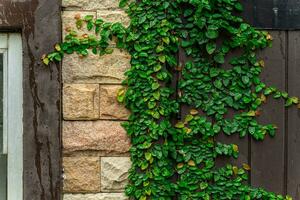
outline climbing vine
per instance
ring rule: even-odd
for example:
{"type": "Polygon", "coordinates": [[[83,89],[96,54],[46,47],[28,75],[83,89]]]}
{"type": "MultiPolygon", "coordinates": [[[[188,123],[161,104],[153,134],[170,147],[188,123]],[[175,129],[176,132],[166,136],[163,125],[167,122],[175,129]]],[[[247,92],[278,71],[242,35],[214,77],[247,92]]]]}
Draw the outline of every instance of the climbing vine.
{"type": "Polygon", "coordinates": [[[238,158],[239,149],[237,145],[220,143],[217,139],[218,134],[232,135],[237,133],[241,138],[249,135],[257,140],[263,140],[267,135],[274,136],[276,126],[271,124],[264,125],[259,123],[256,118],[260,113],[260,106],[267,102],[267,97],[282,98],[286,101],[286,107],[299,102],[298,98],[290,97],[287,93],[268,86],[260,80],[260,75],[265,63],[257,58],[256,51],[271,46],[272,36],[266,32],[253,28],[235,13],[241,12],[243,8],[239,0],[149,0],[133,1],[121,0],[120,6],[125,8],[131,20],[130,27],[125,27],[118,23],[109,23],[91,16],[76,16],[76,24],[79,29],[83,26],[95,33],[80,35],[74,30],[69,30],[64,42],[55,46],[55,51],[43,57],[43,62],[47,64],[52,61],[61,61],[64,55],[76,52],[81,58],[91,53],[103,55],[112,53],[114,41],[117,48],[126,49],[131,55],[131,67],[125,74],[127,78],[123,82],[127,89],[119,90],[118,101],[123,102],[131,112],[129,119],[123,125],[131,139],[132,146],[130,150],[132,163],[126,194],[131,198],[141,200],[152,199],[165,200],[177,199],[181,200],[194,199],[214,200],[231,199],[247,200],[254,199],[292,199],[257,188],[253,188],[247,184],[249,165],[235,166],[229,163],[222,166],[216,165],[217,159],[224,156],[238,158]],[[192,108],[182,119],[178,119],[182,105],[192,108]],[[236,110],[233,117],[228,116],[229,110],[236,110]],[[228,54],[238,49],[239,54],[234,56],[228,54]],[[174,81],[178,78],[178,84],[174,88],[174,81]],[[186,57],[182,63],[179,57],[186,57]]]}

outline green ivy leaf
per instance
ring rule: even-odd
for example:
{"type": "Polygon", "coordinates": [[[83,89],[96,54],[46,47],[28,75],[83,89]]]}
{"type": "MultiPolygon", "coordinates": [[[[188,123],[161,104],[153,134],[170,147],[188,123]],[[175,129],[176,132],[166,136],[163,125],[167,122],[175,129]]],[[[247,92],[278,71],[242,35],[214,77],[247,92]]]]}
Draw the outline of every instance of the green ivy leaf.
{"type": "Polygon", "coordinates": [[[149,164],[145,162],[146,163],[142,163],[141,168],[142,170],[146,170],[148,168],[149,164]]]}
{"type": "Polygon", "coordinates": [[[153,97],[157,100],[160,100],[160,93],[161,92],[157,91],[153,93],[153,97]]]}
{"type": "Polygon", "coordinates": [[[219,125],[215,124],[214,126],[213,124],[213,130],[215,134],[220,132],[221,128],[219,125]]]}
{"type": "Polygon", "coordinates": [[[203,190],[207,188],[208,187],[208,183],[206,182],[201,182],[200,185],[200,189],[203,190]]]}
{"type": "Polygon", "coordinates": [[[145,155],[146,160],[149,161],[151,160],[152,156],[152,155],[150,152],[146,152],[145,155]]]}
{"type": "Polygon", "coordinates": [[[162,39],[164,43],[166,43],[168,46],[170,43],[170,39],[167,37],[163,37],[162,39]]]}
{"type": "Polygon", "coordinates": [[[215,68],[210,68],[210,77],[213,77],[211,78],[216,77],[219,75],[219,69],[215,68]]]}
{"type": "Polygon", "coordinates": [[[152,87],[151,85],[152,90],[155,90],[159,88],[160,86],[160,84],[156,82],[152,83],[152,87]]]}
{"type": "Polygon", "coordinates": [[[163,4],[163,8],[166,9],[169,7],[170,3],[168,2],[164,2],[163,4]]]}
{"type": "Polygon", "coordinates": [[[214,56],[214,61],[220,64],[223,64],[225,61],[224,55],[220,53],[214,56]]]}
{"type": "Polygon", "coordinates": [[[236,4],[235,2],[235,8],[239,11],[243,11],[243,7],[241,3],[237,2],[236,4]]]}
{"type": "Polygon", "coordinates": [[[159,61],[162,63],[165,63],[166,61],[166,57],[164,55],[160,55],[159,57],[159,61]]]}
{"type": "Polygon", "coordinates": [[[126,5],[128,1],[129,0],[120,0],[119,5],[120,8],[124,8],[126,5]]]}
{"type": "Polygon", "coordinates": [[[139,20],[139,24],[141,24],[145,22],[147,18],[146,15],[144,15],[140,17],[139,20]]]}
{"type": "Polygon", "coordinates": [[[216,44],[212,42],[211,43],[207,43],[206,46],[207,53],[210,54],[214,53],[214,52],[216,49],[216,44]]]}
{"type": "Polygon", "coordinates": [[[175,126],[175,127],[180,129],[185,127],[184,123],[182,122],[178,122],[175,126]]]}
{"type": "Polygon", "coordinates": [[[206,37],[210,39],[216,39],[217,38],[219,34],[218,31],[214,30],[208,30],[206,33],[206,37]]]}
{"type": "Polygon", "coordinates": [[[156,53],[160,53],[160,52],[164,51],[164,47],[160,45],[158,47],[157,45],[156,52],[156,53]]]}
{"type": "Polygon", "coordinates": [[[248,76],[243,76],[242,78],[242,82],[245,84],[249,84],[250,80],[248,76]]]}
{"type": "Polygon", "coordinates": [[[156,106],[156,102],[151,101],[149,102],[148,103],[148,108],[151,109],[155,108],[156,106]]]}
{"type": "Polygon", "coordinates": [[[157,72],[161,70],[162,66],[161,65],[157,65],[155,66],[154,67],[154,72],[157,72]]]}

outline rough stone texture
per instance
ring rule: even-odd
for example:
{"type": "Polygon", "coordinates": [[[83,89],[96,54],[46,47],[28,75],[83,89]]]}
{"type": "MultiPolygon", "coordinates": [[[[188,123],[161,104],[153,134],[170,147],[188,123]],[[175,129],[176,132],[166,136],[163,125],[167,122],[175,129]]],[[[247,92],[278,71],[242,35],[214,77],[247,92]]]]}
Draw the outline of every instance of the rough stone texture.
{"type": "Polygon", "coordinates": [[[119,0],[62,0],[62,6],[66,8],[67,9],[75,9],[90,10],[109,9],[118,9],[119,7],[119,0]]]}
{"type": "Polygon", "coordinates": [[[127,183],[128,174],[128,170],[129,170],[131,166],[131,162],[129,157],[105,157],[101,158],[101,191],[104,192],[120,192],[124,191],[124,189],[127,183]]]}
{"type": "MultiPolygon", "coordinates": [[[[96,17],[96,12],[84,11],[63,11],[62,14],[62,22],[63,34],[63,38],[65,37],[68,32],[67,33],[67,29],[75,30],[78,34],[80,36],[84,34],[89,33],[85,25],[80,29],[79,30],[76,26],[76,21],[75,16],[79,15],[82,18],[86,16],[87,15],[94,15],[92,16],[96,17]]],[[[92,33],[91,31],[90,33],[92,33]]]]}
{"type": "Polygon", "coordinates": [[[65,157],[63,160],[64,171],[65,175],[64,186],[64,191],[66,192],[77,193],[99,192],[100,190],[100,162],[98,157],[65,157]]]}
{"type": "Polygon", "coordinates": [[[100,118],[103,119],[120,119],[125,120],[127,119],[129,115],[129,111],[125,108],[123,104],[120,104],[117,100],[117,95],[118,91],[122,88],[122,86],[112,85],[104,85],[100,86],[100,118]]]}
{"type": "Polygon", "coordinates": [[[99,119],[99,85],[97,84],[64,84],[63,89],[63,115],[65,120],[90,120],[99,119]]]}
{"type": "Polygon", "coordinates": [[[63,121],[63,144],[65,153],[71,153],[83,151],[98,151],[102,153],[102,155],[120,155],[128,152],[130,145],[130,141],[125,130],[121,127],[120,122],[112,121],[85,121],[87,122],[79,121],[63,121]]]}
{"type": "MultiPolygon", "coordinates": [[[[122,193],[127,182],[128,170],[131,165],[130,159],[127,157],[130,146],[130,141],[125,131],[117,121],[102,121],[103,120],[126,120],[130,112],[125,109],[123,105],[119,104],[116,99],[117,92],[122,87],[114,84],[120,84],[125,78],[124,73],[130,66],[130,55],[124,51],[114,48],[114,53],[100,57],[91,53],[85,58],[81,58],[76,54],[66,55],[63,62],[62,71],[63,80],[64,84],[63,89],[63,116],[65,120],[73,120],[71,121],[63,121],[63,139],[64,155],[73,157],[65,157],[63,160],[65,172],[64,189],[64,193],[73,193],[64,195],[64,200],[128,200],[128,198],[122,193]],[[124,156],[122,157],[102,157],[100,162],[100,156],[124,156]],[[80,121],[78,120],[96,120],[101,118],[101,121],[80,121]],[[104,168],[100,173],[100,164],[104,168]]],[[[79,36],[88,33],[85,25],[79,30],[77,30],[75,17],[80,15],[82,18],[87,15],[92,15],[110,22],[120,22],[125,26],[130,25],[130,20],[126,13],[119,8],[119,0],[62,0],[62,5],[65,9],[62,13],[63,27],[63,37],[67,34],[67,30],[73,30],[77,31],[79,36]]],[[[110,41],[110,47],[115,47],[115,40],[110,41]]]]}
{"type": "Polygon", "coordinates": [[[63,199],[66,200],[128,200],[128,198],[124,195],[126,194],[118,193],[101,193],[97,194],[74,194],[65,194],[63,199]]]}
{"type": "Polygon", "coordinates": [[[125,26],[129,26],[130,22],[130,19],[125,11],[121,10],[110,11],[104,10],[98,10],[97,13],[97,18],[100,18],[108,22],[119,22],[123,24],[125,26]]]}
{"type": "Polygon", "coordinates": [[[86,58],[79,58],[79,56],[75,54],[65,56],[63,64],[63,81],[66,83],[107,83],[105,84],[113,83],[113,84],[117,83],[121,83],[124,78],[125,78],[124,73],[126,70],[130,68],[130,55],[127,53],[118,49],[114,49],[114,52],[111,54],[101,56],[92,54],[92,53],[86,58]]]}

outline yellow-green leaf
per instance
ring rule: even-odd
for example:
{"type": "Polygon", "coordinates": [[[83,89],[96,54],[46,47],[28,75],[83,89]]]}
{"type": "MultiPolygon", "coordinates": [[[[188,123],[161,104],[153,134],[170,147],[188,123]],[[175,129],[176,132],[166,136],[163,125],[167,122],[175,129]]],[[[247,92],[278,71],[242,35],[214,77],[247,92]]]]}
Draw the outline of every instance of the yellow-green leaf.
{"type": "Polygon", "coordinates": [[[247,164],[244,163],[243,166],[244,169],[248,171],[251,170],[251,167],[247,164]]]}
{"type": "Polygon", "coordinates": [[[43,62],[45,65],[49,65],[50,62],[48,57],[44,57],[46,58],[43,58],[43,62]]]}
{"type": "Polygon", "coordinates": [[[174,126],[177,128],[184,128],[185,126],[183,122],[179,122],[174,126]]]}
{"type": "Polygon", "coordinates": [[[153,155],[149,152],[146,152],[145,155],[146,160],[149,160],[147,161],[151,160],[152,156],[153,155]]]}
{"type": "Polygon", "coordinates": [[[179,169],[183,168],[184,164],[182,163],[178,163],[177,166],[178,170],[179,169]]]}
{"type": "Polygon", "coordinates": [[[189,166],[196,166],[196,164],[193,160],[189,160],[188,163],[189,166]]]}

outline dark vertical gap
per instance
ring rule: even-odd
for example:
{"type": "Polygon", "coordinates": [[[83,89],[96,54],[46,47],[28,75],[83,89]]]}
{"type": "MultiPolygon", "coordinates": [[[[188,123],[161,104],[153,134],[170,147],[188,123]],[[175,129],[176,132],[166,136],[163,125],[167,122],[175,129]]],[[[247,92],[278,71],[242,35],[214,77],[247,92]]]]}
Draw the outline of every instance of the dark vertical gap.
{"type": "MultiPolygon", "coordinates": [[[[185,64],[185,54],[184,49],[181,48],[183,47],[179,47],[178,56],[178,67],[177,65],[178,70],[176,72],[177,79],[176,92],[177,90],[176,94],[178,99],[179,99],[179,94],[180,92],[179,87],[178,85],[181,78],[181,70],[184,68],[185,64]]],[[[183,118],[182,114],[183,116],[183,108],[184,110],[183,106],[185,105],[180,104],[180,108],[178,109],[180,109],[177,117],[177,120],[181,120],[183,118]]]]}
{"type": "MultiPolygon", "coordinates": [[[[252,163],[251,154],[252,156],[251,152],[252,150],[251,146],[252,142],[251,138],[252,139],[250,135],[248,135],[248,163],[252,168],[252,163]]],[[[252,179],[251,181],[252,177],[251,174],[251,169],[248,173],[248,178],[249,176],[248,183],[250,186],[252,183],[252,179]]]]}
{"type": "MultiPolygon", "coordinates": [[[[285,113],[284,128],[284,186],[283,190],[285,195],[287,194],[287,185],[288,167],[288,108],[285,108],[285,113]]],[[[285,91],[288,92],[288,71],[289,53],[289,31],[285,31],[285,41],[286,39],[285,50],[286,54],[285,57],[285,91]]]]}
{"type": "Polygon", "coordinates": [[[258,25],[257,22],[257,12],[258,14],[257,9],[257,4],[256,0],[253,0],[253,13],[254,11],[253,16],[253,23],[256,27],[258,25]]]}

